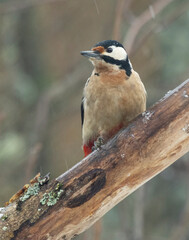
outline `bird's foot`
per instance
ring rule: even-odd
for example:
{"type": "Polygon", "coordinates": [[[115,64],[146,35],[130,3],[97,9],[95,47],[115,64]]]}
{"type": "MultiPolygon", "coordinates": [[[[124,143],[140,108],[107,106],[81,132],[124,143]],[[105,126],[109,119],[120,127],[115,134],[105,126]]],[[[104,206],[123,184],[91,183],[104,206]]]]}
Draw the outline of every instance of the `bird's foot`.
{"type": "Polygon", "coordinates": [[[103,138],[104,137],[99,136],[101,137],[98,137],[96,141],[94,142],[94,146],[92,147],[92,151],[97,150],[98,152],[101,148],[101,147],[105,142],[103,138]]]}

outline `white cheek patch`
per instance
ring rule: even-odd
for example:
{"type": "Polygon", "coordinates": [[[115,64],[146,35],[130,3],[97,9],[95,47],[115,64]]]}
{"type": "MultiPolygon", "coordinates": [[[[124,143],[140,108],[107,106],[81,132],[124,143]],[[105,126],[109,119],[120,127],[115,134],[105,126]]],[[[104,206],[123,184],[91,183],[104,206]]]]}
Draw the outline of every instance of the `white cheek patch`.
{"type": "Polygon", "coordinates": [[[115,59],[116,60],[125,60],[127,58],[127,54],[125,50],[121,47],[111,46],[111,47],[113,50],[111,53],[105,52],[102,54],[105,55],[109,56],[115,59]]]}

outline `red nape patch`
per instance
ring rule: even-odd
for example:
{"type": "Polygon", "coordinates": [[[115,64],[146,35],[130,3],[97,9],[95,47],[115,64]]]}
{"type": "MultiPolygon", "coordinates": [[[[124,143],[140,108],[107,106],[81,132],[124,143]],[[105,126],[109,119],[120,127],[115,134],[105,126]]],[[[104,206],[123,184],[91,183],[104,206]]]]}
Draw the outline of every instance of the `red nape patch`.
{"type": "Polygon", "coordinates": [[[87,144],[83,145],[84,157],[88,156],[91,152],[92,154],[92,148],[94,144],[94,142],[90,142],[86,145],[87,144]]]}

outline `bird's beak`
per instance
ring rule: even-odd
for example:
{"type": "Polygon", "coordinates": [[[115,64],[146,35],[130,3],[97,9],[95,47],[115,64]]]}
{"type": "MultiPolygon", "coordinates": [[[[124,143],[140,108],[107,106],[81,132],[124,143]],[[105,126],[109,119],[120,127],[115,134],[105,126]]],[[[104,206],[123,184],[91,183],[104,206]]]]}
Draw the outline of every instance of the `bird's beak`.
{"type": "Polygon", "coordinates": [[[91,58],[101,59],[100,54],[100,52],[96,51],[82,51],[80,52],[81,54],[82,55],[86,57],[91,58]]]}

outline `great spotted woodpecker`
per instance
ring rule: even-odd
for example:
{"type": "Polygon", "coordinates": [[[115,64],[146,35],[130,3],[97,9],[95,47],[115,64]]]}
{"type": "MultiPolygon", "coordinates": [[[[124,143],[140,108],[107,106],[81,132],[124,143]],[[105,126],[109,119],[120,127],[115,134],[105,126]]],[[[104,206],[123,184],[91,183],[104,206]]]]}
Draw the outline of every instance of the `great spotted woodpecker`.
{"type": "Polygon", "coordinates": [[[108,40],[97,43],[90,51],[82,51],[81,54],[86,57],[92,62],[94,69],[90,77],[85,84],[82,101],[81,108],[82,132],[84,156],[86,156],[92,152],[95,142],[102,138],[104,143],[105,142],[121,129],[129,124],[129,122],[146,109],[146,90],[137,72],[134,71],[128,57],[127,53],[122,44],[113,40],[108,40]]]}

